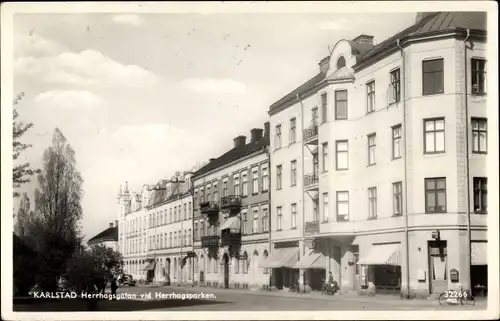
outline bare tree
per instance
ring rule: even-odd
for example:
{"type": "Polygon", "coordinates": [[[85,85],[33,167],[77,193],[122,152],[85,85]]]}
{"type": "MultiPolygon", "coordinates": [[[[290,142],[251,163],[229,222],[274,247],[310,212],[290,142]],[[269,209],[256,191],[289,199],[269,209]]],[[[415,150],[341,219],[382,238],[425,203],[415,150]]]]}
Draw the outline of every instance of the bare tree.
{"type": "MultiPolygon", "coordinates": [[[[33,127],[33,123],[28,123],[26,124],[18,120],[19,115],[16,109],[14,107],[13,116],[13,161],[17,160],[22,152],[32,146],[29,144],[25,144],[20,141],[21,137],[31,128],[33,127]]],[[[30,177],[41,172],[39,171],[41,170],[32,168],[30,162],[20,164],[16,164],[13,168],[13,188],[15,189],[21,187],[21,185],[30,182],[30,177]]],[[[24,96],[24,93],[19,93],[16,97],[13,102],[14,106],[18,105],[21,100],[24,96]]],[[[13,196],[17,198],[20,194],[14,191],[13,196]]]]}
{"type": "Polygon", "coordinates": [[[40,269],[38,284],[43,290],[50,291],[57,290],[57,279],[64,274],[66,261],[70,258],[81,243],[80,230],[79,225],[82,215],[81,199],[83,195],[83,180],[76,167],[75,153],[60,130],[56,128],[53,136],[52,145],[45,150],[43,157],[44,164],[41,172],[38,176],[39,192],[36,196],[34,213],[25,232],[31,246],[38,254],[38,262],[40,269]]]}

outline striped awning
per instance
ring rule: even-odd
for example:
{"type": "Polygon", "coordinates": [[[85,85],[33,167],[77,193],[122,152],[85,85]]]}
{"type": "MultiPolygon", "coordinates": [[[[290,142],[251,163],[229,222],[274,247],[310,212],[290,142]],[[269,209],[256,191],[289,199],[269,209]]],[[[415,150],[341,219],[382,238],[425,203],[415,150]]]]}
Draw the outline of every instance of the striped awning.
{"type": "Polygon", "coordinates": [[[373,245],[365,252],[361,254],[359,259],[358,264],[363,265],[387,265],[400,266],[400,243],[392,243],[390,244],[383,244],[373,245]]]}
{"type": "Polygon", "coordinates": [[[487,242],[471,242],[471,265],[487,265],[487,242]]]}
{"type": "Polygon", "coordinates": [[[301,257],[300,261],[297,262],[294,266],[294,268],[299,269],[301,268],[306,269],[322,269],[326,268],[325,259],[325,258],[322,253],[312,250],[307,254],[301,257]]]}
{"type": "Polygon", "coordinates": [[[240,223],[241,221],[239,216],[231,216],[233,217],[229,217],[220,227],[220,231],[228,229],[232,232],[239,233],[240,231],[240,223]]]}
{"type": "Polygon", "coordinates": [[[268,258],[259,263],[260,268],[279,268],[284,267],[293,268],[298,261],[299,257],[299,247],[292,247],[288,248],[275,249],[268,258]]]}
{"type": "Polygon", "coordinates": [[[143,271],[152,270],[155,268],[155,262],[149,262],[151,263],[146,263],[143,267],[142,269],[143,271]]]}

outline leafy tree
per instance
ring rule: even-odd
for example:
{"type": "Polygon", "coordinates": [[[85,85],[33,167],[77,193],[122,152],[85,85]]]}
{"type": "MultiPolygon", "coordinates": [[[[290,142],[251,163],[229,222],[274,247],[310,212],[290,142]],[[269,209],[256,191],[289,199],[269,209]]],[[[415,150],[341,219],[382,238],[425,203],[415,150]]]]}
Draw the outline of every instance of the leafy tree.
{"type": "MultiPolygon", "coordinates": [[[[21,153],[28,148],[33,146],[29,144],[25,144],[20,141],[21,137],[31,128],[33,127],[33,123],[28,123],[26,124],[18,120],[19,115],[16,109],[14,107],[13,114],[13,160],[16,161],[19,157],[21,153]]],[[[41,172],[39,171],[41,170],[32,168],[30,163],[26,162],[27,163],[17,164],[13,167],[13,188],[15,189],[21,187],[21,185],[30,182],[30,177],[41,172]]],[[[13,102],[14,106],[18,105],[21,100],[24,96],[24,93],[19,93],[16,97],[13,102]]],[[[14,197],[18,197],[20,195],[16,190],[13,194],[14,197]]]]}
{"type": "Polygon", "coordinates": [[[61,132],[56,128],[53,136],[52,145],[45,150],[43,157],[44,164],[43,169],[38,176],[39,192],[35,201],[35,210],[26,227],[25,232],[28,243],[38,254],[38,264],[40,273],[37,277],[38,285],[44,291],[57,291],[57,282],[60,276],[64,274],[66,262],[71,258],[81,243],[80,229],[79,225],[82,215],[81,198],[83,194],[82,184],[83,180],[76,167],[75,153],[61,132]]]}

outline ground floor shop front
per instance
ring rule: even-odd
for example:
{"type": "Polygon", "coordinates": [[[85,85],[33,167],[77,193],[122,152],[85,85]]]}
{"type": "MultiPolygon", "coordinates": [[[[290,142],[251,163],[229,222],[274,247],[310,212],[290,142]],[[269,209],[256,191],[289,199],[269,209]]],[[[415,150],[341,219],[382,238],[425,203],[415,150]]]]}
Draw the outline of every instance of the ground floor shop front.
{"type": "Polygon", "coordinates": [[[263,266],[271,270],[271,286],[281,289],[297,287],[302,291],[320,290],[330,274],[339,285],[341,292],[358,292],[370,294],[391,294],[407,296],[409,290],[409,297],[426,297],[432,294],[439,294],[448,289],[456,289],[460,285],[467,289],[472,289],[475,295],[487,295],[487,252],[486,231],[472,231],[470,244],[471,258],[471,266],[468,261],[469,239],[466,231],[456,229],[430,230],[409,231],[408,236],[409,265],[407,264],[405,236],[403,232],[359,235],[350,237],[318,237],[299,241],[274,243],[268,260],[263,266]],[[469,272],[471,277],[469,282],[469,272]]]}

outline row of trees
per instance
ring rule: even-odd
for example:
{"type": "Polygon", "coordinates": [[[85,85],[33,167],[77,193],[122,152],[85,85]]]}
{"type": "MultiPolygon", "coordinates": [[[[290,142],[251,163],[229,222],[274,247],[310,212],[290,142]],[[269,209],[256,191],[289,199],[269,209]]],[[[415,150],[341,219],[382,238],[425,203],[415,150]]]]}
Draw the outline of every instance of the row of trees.
{"type": "MultiPolygon", "coordinates": [[[[119,273],[123,264],[120,254],[102,246],[89,249],[83,245],[80,225],[82,214],[81,200],[83,195],[83,179],[76,167],[75,153],[60,130],[56,128],[53,133],[52,144],[43,152],[43,167],[35,170],[30,163],[15,164],[13,168],[13,177],[14,197],[20,196],[16,189],[29,182],[31,177],[36,175],[38,187],[35,193],[34,210],[30,210],[29,206],[21,206],[16,229],[19,235],[14,235],[14,290],[16,295],[26,295],[34,285],[44,291],[57,291],[60,278],[65,278],[72,289],[80,290],[90,279],[100,287],[112,273],[119,273]]],[[[33,125],[32,123],[24,124],[17,119],[19,115],[16,108],[23,96],[23,94],[17,96],[14,103],[13,142],[13,157],[15,163],[23,151],[32,146],[21,142],[22,137],[33,125]]]]}

